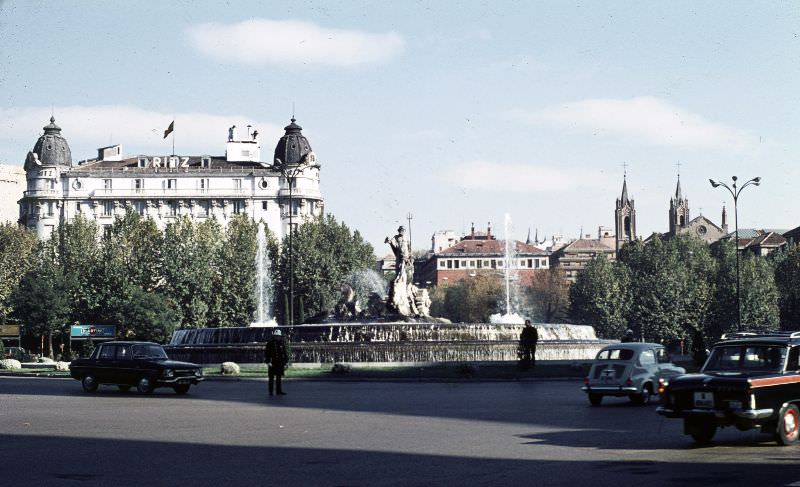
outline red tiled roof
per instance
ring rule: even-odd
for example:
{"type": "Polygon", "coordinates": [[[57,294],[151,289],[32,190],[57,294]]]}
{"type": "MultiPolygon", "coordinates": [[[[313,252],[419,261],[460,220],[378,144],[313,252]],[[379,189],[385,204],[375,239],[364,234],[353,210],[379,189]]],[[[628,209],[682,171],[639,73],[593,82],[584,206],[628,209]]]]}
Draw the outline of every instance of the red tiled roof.
{"type": "Polygon", "coordinates": [[[565,252],[574,251],[597,251],[612,252],[615,250],[595,239],[578,239],[560,250],[565,252]]]}
{"type": "MultiPolygon", "coordinates": [[[[463,240],[453,246],[438,253],[438,255],[463,255],[478,254],[483,255],[487,254],[504,255],[505,251],[505,241],[501,240],[463,240]]],[[[547,255],[546,251],[534,246],[519,241],[515,241],[516,248],[515,249],[517,255],[547,255]]]]}

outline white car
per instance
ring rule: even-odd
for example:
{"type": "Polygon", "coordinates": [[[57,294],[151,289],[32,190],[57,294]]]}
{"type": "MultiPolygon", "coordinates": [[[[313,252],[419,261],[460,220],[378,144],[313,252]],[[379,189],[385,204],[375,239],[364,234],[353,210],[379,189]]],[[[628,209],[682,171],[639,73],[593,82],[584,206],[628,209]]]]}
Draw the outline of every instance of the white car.
{"type": "Polygon", "coordinates": [[[646,405],[652,395],[657,393],[658,382],[660,378],[666,378],[685,373],[685,369],[672,363],[663,345],[652,343],[631,342],[606,345],[597,355],[584,382],[582,389],[587,395],[592,406],[600,406],[604,396],[627,397],[636,404],[646,405]]]}

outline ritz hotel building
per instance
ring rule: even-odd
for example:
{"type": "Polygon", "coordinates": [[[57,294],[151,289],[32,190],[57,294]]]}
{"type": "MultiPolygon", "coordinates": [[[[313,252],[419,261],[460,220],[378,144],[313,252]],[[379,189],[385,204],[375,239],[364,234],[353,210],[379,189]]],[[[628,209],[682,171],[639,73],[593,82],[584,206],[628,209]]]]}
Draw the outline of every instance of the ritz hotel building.
{"type": "Polygon", "coordinates": [[[196,220],[215,218],[224,226],[236,214],[245,214],[257,221],[261,221],[280,238],[288,233],[289,226],[323,214],[324,206],[320,188],[320,165],[300,127],[293,118],[275,147],[273,159],[267,162],[262,161],[258,132],[248,127],[243,137],[238,137],[235,125],[229,129],[225,155],[152,155],[124,156],[120,144],[98,149],[98,157],[73,164],[70,147],[53,117],[25,159],[27,189],[19,202],[20,222],[43,239],[49,238],[55,228],[81,214],[96,222],[104,232],[109,232],[115,218],[124,215],[129,207],[144,217],[153,218],[160,228],[184,215],[196,220]]]}

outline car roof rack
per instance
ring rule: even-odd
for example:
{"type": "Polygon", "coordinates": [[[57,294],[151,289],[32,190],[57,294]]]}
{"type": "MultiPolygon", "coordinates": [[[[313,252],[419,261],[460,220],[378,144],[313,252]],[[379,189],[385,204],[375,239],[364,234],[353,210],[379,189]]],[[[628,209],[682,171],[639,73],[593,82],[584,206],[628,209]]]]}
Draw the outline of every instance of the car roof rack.
{"type": "Polygon", "coordinates": [[[729,340],[751,338],[768,338],[772,337],[777,338],[800,338],[800,331],[783,331],[777,330],[775,331],[747,331],[726,333],[721,336],[721,340],[729,340]]]}

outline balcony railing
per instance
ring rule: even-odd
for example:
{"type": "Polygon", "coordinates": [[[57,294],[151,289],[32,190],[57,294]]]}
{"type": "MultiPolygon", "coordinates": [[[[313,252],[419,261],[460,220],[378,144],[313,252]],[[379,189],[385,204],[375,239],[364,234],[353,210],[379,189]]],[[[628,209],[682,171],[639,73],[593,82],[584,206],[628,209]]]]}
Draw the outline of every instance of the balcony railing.
{"type": "Polygon", "coordinates": [[[61,194],[61,190],[49,189],[42,190],[28,190],[24,191],[24,197],[39,197],[52,196],[56,196],[61,194]]]}
{"type": "Polygon", "coordinates": [[[166,188],[162,189],[97,189],[92,192],[92,196],[96,198],[113,198],[117,199],[126,198],[183,198],[210,197],[225,198],[223,197],[240,198],[250,196],[255,196],[255,192],[250,190],[232,188],[224,189],[175,189],[166,188]]]}

